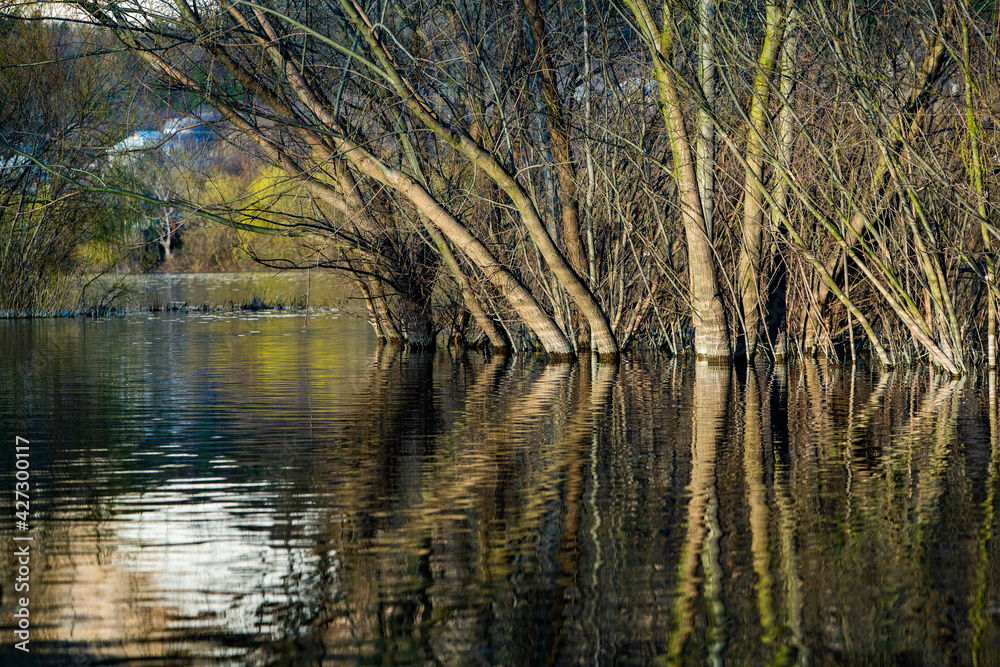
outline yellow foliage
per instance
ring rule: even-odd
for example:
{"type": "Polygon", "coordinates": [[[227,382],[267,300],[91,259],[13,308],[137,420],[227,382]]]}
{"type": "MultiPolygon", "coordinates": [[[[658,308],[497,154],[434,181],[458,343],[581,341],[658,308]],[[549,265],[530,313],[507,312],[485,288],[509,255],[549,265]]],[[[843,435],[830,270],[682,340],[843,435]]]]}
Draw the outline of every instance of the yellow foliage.
{"type": "Polygon", "coordinates": [[[246,222],[265,227],[284,227],[293,222],[290,218],[300,218],[308,213],[309,198],[301,191],[301,187],[289,179],[285,171],[275,166],[265,166],[258,173],[249,186],[246,198],[247,205],[244,209],[246,222]]]}

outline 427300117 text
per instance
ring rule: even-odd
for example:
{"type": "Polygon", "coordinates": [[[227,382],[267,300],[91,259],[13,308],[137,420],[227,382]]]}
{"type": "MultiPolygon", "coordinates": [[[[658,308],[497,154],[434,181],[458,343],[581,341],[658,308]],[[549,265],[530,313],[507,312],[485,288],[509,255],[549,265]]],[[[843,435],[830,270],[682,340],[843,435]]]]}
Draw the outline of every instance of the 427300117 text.
{"type": "Polygon", "coordinates": [[[16,435],[15,440],[15,466],[14,505],[15,531],[13,539],[16,564],[14,587],[16,598],[14,617],[15,649],[28,653],[30,640],[30,581],[31,543],[34,538],[27,534],[30,529],[30,440],[16,435]]]}

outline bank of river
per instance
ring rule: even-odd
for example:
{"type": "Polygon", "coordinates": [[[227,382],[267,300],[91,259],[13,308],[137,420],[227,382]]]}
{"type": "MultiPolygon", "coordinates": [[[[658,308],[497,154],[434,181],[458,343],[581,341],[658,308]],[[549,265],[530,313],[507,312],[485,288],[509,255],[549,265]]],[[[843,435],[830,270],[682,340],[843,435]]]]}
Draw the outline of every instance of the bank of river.
{"type": "Polygon", "coordinates": [[[120,315],[142,311],[192,311],[333,308],[361,315],[366,309],[346,283],[327,272],[313,271],[262,271],[234,273],[162,273],[86,276],[76,277],[62,285],[59,303],[51,303],[44,309],[32,313],[0,311],[0,319],[15,319],[78,316],[103,316],[120,315]]]}

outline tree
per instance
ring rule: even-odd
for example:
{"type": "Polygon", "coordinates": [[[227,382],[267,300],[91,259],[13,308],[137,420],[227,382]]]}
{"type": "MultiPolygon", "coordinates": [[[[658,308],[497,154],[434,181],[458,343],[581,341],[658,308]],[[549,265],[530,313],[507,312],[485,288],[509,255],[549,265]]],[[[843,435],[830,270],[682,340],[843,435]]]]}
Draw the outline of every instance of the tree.
{"type": "Polygon", "coordinates": [[[989,196],[998,175],[987,168],[996,143],[995,80],[975,73],[995,71],[995,6],[975,9],[954,0],[908,3],[766,0],[744,5],[626,0],[624,7],[581,2],[449,3],[339,0],[335,3],[177,2],[160,12],[136,1],[76,4],[157,74],[160,86],[219,110],[228,136],[272,168],[279,188],[266,200],[182,204],[244,230],[299,237],[314,253],[297,265],[324,266],[350,274],[367,302],[378,337],[424,348],[442,328],[488,337],[496,349],[534,345],[561,359],[588,348],[610,357],[636,341],[680,351],[690,339],[700,358],[754,357],[763,346],[778,357],[795,348],[803,355],[869,352],[883,365],[923,356],[950,373],[965,373],[971,349],[991,340],[993,274],[990,237],[996,232],[989,196]]]}
{"type": "Polygon", "coordinates": [[[123,62],[104,67],[86,54],[108,47],[99,34],[90,30],[3,17],[0,24],[0,109],[0,310],[31,314],[65,306],[66,281],[81,268],[99,269],[108,262],[96,249],[116,245],[130,216],[113,213],[110,196],[82,189],[53,175],[52,168],[88,171],[99,158],[100,147],[114,129],[110,122],[127,71],[123,62]]]}

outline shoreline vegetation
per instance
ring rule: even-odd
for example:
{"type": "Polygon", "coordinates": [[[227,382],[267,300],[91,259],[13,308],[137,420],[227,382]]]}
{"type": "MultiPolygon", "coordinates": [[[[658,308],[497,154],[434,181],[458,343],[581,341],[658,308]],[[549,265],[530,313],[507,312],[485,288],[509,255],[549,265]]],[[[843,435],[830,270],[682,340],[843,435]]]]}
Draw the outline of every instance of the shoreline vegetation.
{"type": "Polygon", "coordinates": [[[1000,4],[992,0],[871,1],[773,0],[739,3],[628,0],[559,2],[299,2],[113,0],[63,3],[69,10],[46,18],[36,4],[6,4],[0,19],[0,62],[11,75],[0,87],[5,104],[0,124],[0,310],[40,311],[63,277],[118,266],[140,271],[198,260],[225,266],[237,261],[231,247],[265,268],[328,271],[351,285],[380,341],[416,350],[486,341],[496,353],[536,350],[562,361],[591,352],[609,360],[634,347],[713,360],[837,357],[889,367],[923,360],[956,377],[982,362],[996,368],[996,198],[1000,176],[1000,4]]]}
{"type": "Polygon", "coordinates": [[[207,313],[248,311],[252,312],[269,311],[301,311],[317,312],[334,308],[327,306],[305,306],[285,304],[283,300],[272,302],[255,299],[249,302],[231,302],[221,305],[203,304],[196,307],[187,302],[172,302],[165,305],[156,303],[143,307],[132,308],[122,307],[89,307],[71,310],[27,312],[0,311],[0,319],[10,320],[21,319],[47,319],[83,317],[87,318],[123,316],[138,313],[207,313]]]}
{"type": "Polygon", "coordinates": [[[277,272],[256,267],[257,271],[219,272],[171,272],[163,271],[109,275],[80,276],[62,303],[44,310],[26,311],[0,310],[0,319],[41,319],[87,317],[114,317],[145,313],[216,313],[245,311],[256,312],[264,311],[316,313],[331,312],[363,318],[364,308],[351,298],[349,287],[325,275],[315,276],[308,272],[277,272]]]}

